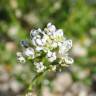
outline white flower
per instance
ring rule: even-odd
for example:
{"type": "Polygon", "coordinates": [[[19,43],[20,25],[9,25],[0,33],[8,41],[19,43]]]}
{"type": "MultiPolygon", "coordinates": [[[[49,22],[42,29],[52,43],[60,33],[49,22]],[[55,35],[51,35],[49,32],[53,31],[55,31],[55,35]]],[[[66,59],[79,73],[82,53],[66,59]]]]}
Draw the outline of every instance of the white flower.
{"type": "Polygon", "coordinates": [[[47,40],[46,36],[45,35],[42,39],[42,44],[45,45],[47,40]]]}
{"type": "Polygon", "coordinates": [[[70,57],[66,56],[65,58],[64,56],[65,63],[67,64],[71,64],[75,61],[70,57]]]}
{"type": "Polygon", "coordinates": [[[19,61],[21,63],[25,63],[26,61],[21,52],[17,52],[16,56],[17,54],[17,61],[19,61]]]}
{"type": "Polygon", "coordinates": [[[62,42],[58,42],[58,46],[61,47],[62,46],[62,42]]]}
{"type": "Polygon", "coordinates": [[[43,47],[38,47],[37,45],[36,50],[36,51],[40,51],[43,50],[43,47]]]}
{"type": "Polygon", "coordinates": [[[72,40],[67,40],[63,41],[64,42],[60,45],[59,46],[59,54],[63,56],[65,53],[69,51],[70,48],[71,50],[72,44],[72,40]]]}
{"type": "Polygon", "coordinates": [[[30,48],[26,48],[23,52],[23,54],[27,57],[31,57],[33,60],[34,56],[34,49],[29,47],[30,48]]]}
{"type": "Polygon", "coordinates": [[[52,61],[56,60],[56,53],[54,52],[48,51],[47,56],[47,57],[50,62],[54,62],[52,61]]]}
{"type": "Polygon", "coordinates": [[[52,24],[50,21],[47,25],[47,27],[51,26],[52,24]]]}
{"type": "Polygon", "coordinates": [[[63,30],[61,29],[56,30],[53,34],[54,39],[55,38],[59,38],[63,37],[63,30]]]}
{"type": "Polygon", "coordinates": [[[22,53],[20,52],[18,52],[16,53],[17,57],[23,56],[22,55],[22,53]]]}
{"type": "Polygon", "coordinates": [[[57,42],[53,42],[51,46],[53,47],[51,48],[56,48],[58,46],[57,42]]]}
{"type": "Polygon", "coordinates": [[[53,26],[50,22],[49,24],[48,22],[47,27],[50,32],[55,32],[56,30],[56,28],[54,24],[53,26]]]}
{"type": "Polygon", "coordinates": [[[43,34],[42,30],[39,28],[36,30],[31,30],[30,35],[31,39],[32,38],[35,36],[39,35],[41,32],[43,34]]]}
{"type": "Polygon", "coordinates": [[[32,38],[37,35],[37,30],[31,30],[30,35],[31,39],[32,38]]]}
{"type": "Polygon", "coordinates": [[[46,39],[46,34],[42,31],[39,30],[41,29],[38,29],[39,31],[38,30],[39,34],[35,35],[31,38],[32,42],[33,45],[36,46],[44,46],[46,43],[47,37],[46,39]]]}
{"type": "Polygon", "coordinates": [[[32,44],[35,46],[37,46],[36,41],[36,37],[33,37],[32,40],[32,44]]]}
{"type": "Polygon", "coordinates": [[[62,39],[63,37],[63,30],[61,29],[57,29],[56,31],[56,27],[50,23],[47,24],[47,29],[46,30],[48,35],[53,39],[62,39]],[[47,30],[48,30],[48,31],[47,32],[47,30]]]}
{"type": "Polygon", "coordinates": [[[43,62],[37,62],[39,63],[34,63],[34,64],[36,67],[38,73],[43,71],[45,69],[45,65],[44,67],[43,62]]]}
{"type": "Polygon", "coordinates": [[[36,43],[41,46],[43,45],[42,39],[36,39],[36,43]]]}
{"type": "Polygon", "coordinates": [[[56,30],[56,29],[55,25],[53,25],[50,23],[47,24],[47,29],[46,30],[48,35],[51,36],[53,35],[56,30]]]}
{"type": "Polygon", "coordinates": [[[64,48],[66,52],[70,50],[68,49],[71,49],[72,45],[72,40],[65,40],[63,43],[64,48]]]}
{"type": "Polygon", "coordinates": [[[24,57],[20,57],[16,59],[21,63],[25,63],[26,61],[24,57]]]}
{"type": "Polygon", "coordinates": [[[63,30],[61,29],[59,29],[55,32],[57,32],[59,36],[63,36],[64,34],[63,30]]]}
{"type": "Polygon", "coordinates": [[[32,42],[33,45],[36,46],[42,46],[47,42],[45,41],[47,40],[43,39],[44,33],[40,28],[36,30],[32,30],[30,34],[32,42]]]}
{"type": "Polygon", "coordinates": [[[37,37],[34,37],[32,40],[32,44],[35,46],[44,46],[46,42],[47,41],[43,41],[45,40],[37,37]]]}

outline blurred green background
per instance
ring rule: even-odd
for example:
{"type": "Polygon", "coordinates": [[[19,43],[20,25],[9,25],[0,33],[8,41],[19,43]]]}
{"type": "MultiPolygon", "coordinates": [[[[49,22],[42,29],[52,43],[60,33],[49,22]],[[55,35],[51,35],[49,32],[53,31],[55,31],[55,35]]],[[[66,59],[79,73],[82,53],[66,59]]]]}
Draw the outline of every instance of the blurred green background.
{"type": "MultiPolygon", "coordinates": [[[[55,95],[48,95],[48,96],[96,96],[95,92],[96,92],[96,0],[0,0],[0,96],[15,96],[16,94],[19,94],[25,92],[26,89],[27,89],[29,83],[30,83],[32,74],[31,71],[28,69],[28,64],[24,65],[17,64],[17,62],[16,62],[16,52],[17,52],[17,50],[21,50],[19,43],[20,42],[20,40],[28,40],[31,29],[33,29],[33,28],[44,28],[46,24],[49,22],[51,22],[56,25],[57,28],[62,28],[66,37],[71,38],[73,40],[73,47],[71,51],[72,51],[72,57],[74,57],[74,61],[76,62],[70,67],[65,69],[64,72],[60,72],[60,73],[51,73],[51,77],[50,74],[47,76],[45,81],[48,81],[43,84],[44,85],[44,88],[42,87],[43,92],[45,92],[47,94],[53,94],[54,93],[55,95]],[[56,91],[56,89],[53,88],[53,92],[50,92],[48,91],[50,86],[55,84],[51,84],[54,80],[57,82],[59,81],[56,78],[62,78],[60,79],[61,81],[60,82],[63,82],[66,85],[67,82],[67,79],[70,81],[69,84],[71,86],[70,88],[62,85],[62,83],[60,83],[67,91],[63,90],[64,91],[64,94],[62,92],[56,91]],[[77,93],[76,92],[72,91],[74,89],[75,89],[78,89],[78,86],[80,87],[80,89],[84,90],[84,92],[83,93],[81,91],[80,92],[77,90],[77,93]],[[86,89],[87,91],[84,90],[84,89],[82,89],[82,86],[86,89]],[[75,89],[73,88],[75,83],[75,89]],[[70,84],[70,82],[72,81],[72,84],[70,84]],[[45,85],[47,86],[47,88],[45,88],[45,85]],[[86,85],[88,88],[85,88],[86,85]],[[70,89],[72,87],[73,88],[72,90],[70,89]],[[72,92],[70,93],[70,90],[71,90],[72,92]],[[64,74],[61,76],[61,74],[64,74]],[[48,92],[46,92],[46,89],[48,92]],[[85,92],[85,95],[84,95],[84,92],[85,92]],[[87,93],[90,93],[89,95],[87,93]],[[64,95],[64,94],[67,94],[67,95],[64,95]],[[71,95],[68,95],[68,94],[71,94],[71,95]],[[72,95],[72,94],[75,94],[75,95],[72,95]],[[61,79],[63,79],[63,81],[61,79]]],[[[42,96],[47,96],[43,94],[42,96]]]]}

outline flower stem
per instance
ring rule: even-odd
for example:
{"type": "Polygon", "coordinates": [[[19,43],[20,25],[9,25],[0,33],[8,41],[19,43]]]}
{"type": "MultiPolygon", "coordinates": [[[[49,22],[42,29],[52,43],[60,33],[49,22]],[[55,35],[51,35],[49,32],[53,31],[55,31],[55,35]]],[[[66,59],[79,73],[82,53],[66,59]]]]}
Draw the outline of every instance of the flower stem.
{"type": "Polygon", "coordinates": [[[39,73],[33,78],[31,83],[28,88],[29,89],[27,90],[32,92],[33,88],[33,85],[37,83],[35,82],[38,81],[41,76],[45,76],[46,72],[47,73],[49,68],[48,68],[43,72],[39,73]]]}

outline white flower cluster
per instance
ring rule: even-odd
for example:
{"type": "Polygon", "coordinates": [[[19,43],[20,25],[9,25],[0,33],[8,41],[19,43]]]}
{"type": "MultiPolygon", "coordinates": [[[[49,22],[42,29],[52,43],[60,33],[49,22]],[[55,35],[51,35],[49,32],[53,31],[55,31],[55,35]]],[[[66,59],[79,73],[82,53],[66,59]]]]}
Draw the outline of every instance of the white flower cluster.
{"type": "Polygon", "coordinates": [[[63,66],[68,65],[73,63],[73,59],[72,58],[68,56],[68,52],[72,47],[72,40],[68,40],[64,37],[64,33],[62,29],[56,29],[55,25],[54,25],[50,23],[48,23],[46,28],[43,29],[45,30],[41,30],[40,28],[36,30],[32,30],[30,33],[31,43],[32,47],[31,45],[30,47],[26,41],[22,41],[21,44],[24,48],[23,47],[23,52],[21,53],[17,53],[17,58],[21,63],[25,63],[26,60],[24,59],[30,59],[34,62],[33,64],[35,67],[37,72],[42,72],[47,68],[52,68],[49,70],[55,69],[56,71],[57,66],[63,66]]]}

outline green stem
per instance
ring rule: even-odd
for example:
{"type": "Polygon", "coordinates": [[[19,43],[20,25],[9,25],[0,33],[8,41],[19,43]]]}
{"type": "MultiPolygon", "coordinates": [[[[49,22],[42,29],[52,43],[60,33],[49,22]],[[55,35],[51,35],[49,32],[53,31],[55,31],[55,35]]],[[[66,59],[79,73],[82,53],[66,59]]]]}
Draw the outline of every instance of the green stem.
{"type": "Polygon", "coordinates": [[[43,72],[39,73],[33,78],[31,83],[28,88],[28,91],[32,91],[34,89],[32,88],[33,86],[40,77],[47,73],[49,68],[48,68],[43,72]]]}
{"type": "Polygon", "coordinates": [[[32,91],[33,83],[34,85],[35,81],[44,73],[40,73],[38,74],[33,78],[31,83],[28,88],[28,91],[32,91]]]}

